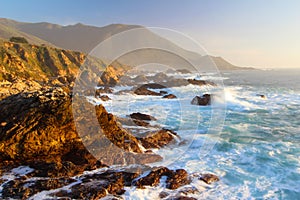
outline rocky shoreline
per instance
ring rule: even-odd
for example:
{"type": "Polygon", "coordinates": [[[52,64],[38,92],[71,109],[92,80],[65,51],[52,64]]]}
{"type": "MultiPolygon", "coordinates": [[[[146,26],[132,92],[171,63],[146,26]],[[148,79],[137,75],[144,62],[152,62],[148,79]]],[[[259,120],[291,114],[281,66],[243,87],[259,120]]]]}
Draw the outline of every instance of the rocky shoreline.
{"type": "MultiPolygon", "coordinates": [[[[67,54],[59,65],[50,59],[40,59],[38,65],[47,65],[54,63],[59,66],[55,72],[56,78],[49,78],[47,74],[39,81],[28,79],[22,74],[16,74],[9,71],[10,67],[20,66],[9,60],[5,66],[5,80],[0,81],[0,199],[41,199],[98,199],[106,196],[110,199],[121,199],[127,187],[134,187],[140,189],[150,186],[155,187],[161,184],[168,190],[174,190],[174,193],[163,192],[159,195],[161,199],[195,199],[187,194],[201,193],[196,188],[192,188],[188,185],[195,180],[210,184],[220,179],[212,174],[189,174],[185,169],[170,169],[164,166],[156,167],[151,167],[147,164],[161,161],[163,158],[151,150],[163,148],[169,145],[178,145],[182,142],[177,132],[149,123],[157,119],[145,113],[132,113],[124,119],[106,111],[103,105],[94,105],[79,94],[73,94],[74,76],[78,71],[77,67],[82,63],[84,55],[65,51],[57,50],[59,56],[67,54]],[[79,58],[72,65],[74,69],[70,75],[60,75],[65,73],[60,67],[74,58],[79,58]],[[133,134],[130,129],[122,127],[126,125],[146,128],[147,131],[139,135],[133,134]],[[90,151],[100,146],[104,149],[113,147],[118,150],[107,151],[90,151]],[[91,120],[90,113],[95,113],[95,119],[91,120]],[[78,135],[78,129],[86,135],[78,135]],[[103,141],[110,141],[106,147],[103,141]],[[74,115],[82,117],[74,119],[74,115]],[[88,111],[83,113],[83,107],[88,111]],[[78,102],[75,106],[71,103],[78,102]]],[[[114,92],[114,86],[119,85],[133,86],[131,90],[125,91],[119,91],[119,94],[130,93],[137,95],[145,95],[160,96],[166,100],[178,98],[173,94],[167,93],[166,88],[184,86],[191,84],[201,86],[206,85],[215,86],[212,82],[192,79],[181,79],[170,77],[163,73],[158,73],[152,76],[138,75],[134,77],[125,76],[128,66],[108,66],[99,79],[97,89],[93,88],[83,91],[83,95],[90,95],[105,101],[111,101],[108,95],[114,92]]],[[[22,48],[35,53],[36,49],[52,53],[53,49],[32,46],[28,47],[6,43],[7,53],[22,48]]],[[[32,64],[28,61],[23,63],[22,58],[17,58],[18,63],[32,64]]],[[[24,58],[29,60],[29,55],[25,54],[24,58]]],[[[211,100],[207,97],[205,106],[211,100]]]]}
{"type": "MultiPolygon", "coordinates": [[[[68,197],[74,199],[96,199],[109,195],[120,197],[125,191],[124,187],[131,187],[143,188],[147,186],[157,186],[162,176],[166,176],[166,188],[174,190],[190,183],[193,178],[183,169],[172,170],[165,167],[152,168],[142,165],[136,168],[136,172],[127,169],[119,170],[111,169],[100,161],[87,151],[76,131],[72,116],[71,95],[68,88],[57,88],[43,88],[39,91],[22,93],[10,96],[1,100],[0,105],[1,118],[0,139],[0,153],[2,198],[26,199],[43,191],[50,191],[48,197],[68,197]],[[20,166],[27,166],[28,173],[17,176],[12,181],[4,177],[20,166]],[[104,169],[99,173],[85,175],[86,171],[104,169]],[[69,186],[68,193],[64,188],[69,186]],[[149,175],[140,176],[145,173],[149,175]]],[[[100,105],[94,106],[87,101],[83,103],[94,107],[98,117],[98,121],[103,130],[105,135],[113,144],[126,151],[146,155],[144,163],[155,162],[163,158],[151,152],[151,148],[162,148],[172,142],[176,133],[170,130],[162,129],[148,134],[141,138],[137,138],[127,131],[121,128],[114,116],[106,111],[104,107],[100,105]],[[142,144],[144,150],[140,149],[142,144]]],[[[154,118],[140,113],[134,113],[130,116],[141,122],[145,120],[154,120],[154,118]]],[[[197,179],[204,180],[201,175],[197,179]]],[[[214,182],[207,179],[207,183],[214,182]]]]}

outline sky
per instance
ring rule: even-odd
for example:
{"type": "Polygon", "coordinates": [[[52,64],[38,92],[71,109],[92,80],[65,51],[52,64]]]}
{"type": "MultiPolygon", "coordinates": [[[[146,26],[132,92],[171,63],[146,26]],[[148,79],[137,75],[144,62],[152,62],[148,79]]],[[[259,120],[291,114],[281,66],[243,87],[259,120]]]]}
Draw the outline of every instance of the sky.
{"type": "Polygon", "coordinates": [[[134,24],[152,27],[159,27],[173,29],[187,35],[195,40],[211,55],[220,56],[224,58],[233,64],[240,66],[247,66],[263,68],[300,68],[300,1],[296,0],[184,0],[101,0],[48,0],[50,1],[32,0],[21,1],[17,0],[0,0],[1,5],[0,10],[0,17],[13,19],[18,21],[29,22],[47,22],[66,25],[81,23],[97,26],[103,26],[114,23],[134,24]]]}

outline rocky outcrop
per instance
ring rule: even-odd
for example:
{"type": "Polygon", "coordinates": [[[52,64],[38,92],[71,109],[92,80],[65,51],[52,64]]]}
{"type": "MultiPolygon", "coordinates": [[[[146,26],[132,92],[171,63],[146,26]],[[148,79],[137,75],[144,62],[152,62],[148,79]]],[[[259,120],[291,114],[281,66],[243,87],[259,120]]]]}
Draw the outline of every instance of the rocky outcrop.
{"type": "Polygon", "coordinates": [[[151,121],[152,120],[156,120],[156,118],[150,115],[141,113],[139,112],[135,113],[133,113],[129,115],[132,119],[141,120],[151,121]]]}
{"type": "Polygon", "coordinates": [[[100,77],[101,80],[99,81],[98,86],[113,86],[117,85],[122,77],[130,68],[129,66],[125,66],[120,64],[121,63],[115,62],[113,63],[105,68],[105,69],[102,73],[100,77]]]}
{"type": "Polygon", "coordinates": [[[104,95],[100,95],[99,98],[103,101],[107,101],[112,99],[108,97],[110,96],[104,95]]]}
{"type": "MultiPolygon", "coordinates": [[[[155,162],[161,160],[161,156],[154,154],[145,154],[141,148],[142,144],[146,148],[159,148],[170,143],[174,138],[175,133],[169,130],[161,130],[154,133],[148,134],[138,139],[134,136],[128,130],[124,129],[115,116],[107,112],[102,105],[94,106],[86,100],[80,100],[80,104],[72,106],[71,97],[67,88],[50,88],[35,92],[22,93],[3,99],[0,103],[0,161],[11,161],[18,164],[28,164],[34,168],[35,165],[40,166],[44,171],[47,176],[57,176],[65,174],[75,174],[86,169],[91,169],[102,165],[96,160],[102,157],[112,159],[104,161],[100,159],[103,164],[109,164],[117,162],[121,164],[125,159],[127,163],[144,163],[155,162]],[[110,140],[109,148],[116,146],[118,151],[111,151],[109,157],[105,151],[100,150],[92,155],[87,151],[94,148],[93,145],[98,148],[103,146],[106,140],[110,140]],[[73,117],[74,112],[78,117],[77,122],[78,126],[76,128],[73,117]],[[53,167],[48,168],[42,163],[47,163],[53,167]],[[95,119],[91,119],[91,114],[95,112],[95,119]],[[79,136],[77,130],[85,134],[79,136]],[[82,138],[90,138],[83,143],[82,138]],[[83,112],[81,108],[87,109],[87,112],[83,112]],[[124,158],[119,156],[120,153],[124,154],[124,158]],[[64,172],[63,169],[69,169],[64,172]]],[[[140,113],[133,113],[131,116],[135,124],[146,127],[150,125],[143,120],[156,120],[152,116],[140,113]]],[[[78,99],[75,95],[73,101],[78,99]]]]}
{"type": "Polygon", "coordinates": [[[72,116],[71,105],[71,100],[69,94],[61,88],[55,88],[53,89],[46,89],[41,91],[29,93],[22,93],[5,98],[0,103],[0,110],[1,114],[0,119],[2,125],[0,128],[0,161],[13,161],[14,163],[27,164],[41,160],[48,163],[59,163],[72,160],[72,157],[80,157],[74,164],[83,165],[93,165],[98,161],[90,155],[81,142],[81,140],[76,132],[72,116]]]}
{"type": "Polygon", "coordinates": [[[194,97],[192,101],[191,102],[192,105],[198,105],[203,106],[210,105],[211,103],[211,95],[209,94],[205,94],[201,96],[198,96],[194,97]]]}
{"type": "Polygon", "coordinates": [[[147,175],[139,179],[135,182],[135,185],[139,188],[144,188],[144,186],[157,186],[160,182],[160,180],[162,176],[166,176],[167,178],[166,183],[166,187],[169,189],[176,189],[184,185],[188,185],[191,181],[186,171],[182,169],[175,170],[171,170],[165,167],[160,167],[158,168],[153,170],[147,175]]]}
{"type": "Polygon", "coordinates": [[[147,135],[142,138],[138,138],[141,142],[143,146],[147,149],[154,148],[160,148],[171,143],[172,142],[178,137],[176,133],[174,131],[167,129],[163,129],[158,131],[146,133],[146,134],[147,135]]]}
{"type": "Polygon", "coordinates": [[[134,90],[134,94],[141,95],[149,95],[156,96],[160,96],[163,94],[156,92],[152,91],[144,87],[140,87],[134,90]]]}
{"type": "Polygon", "coordinates": [[[193,79],[188,79],[188,81],[187,79],[188,83],[195,85],[202,86],[207,85],[216,86],[216,84],[212,82],[208,81],[193,79]]]}
{"type": "MultiPolygon", "coordinates": [[[[160,198],[177,199],[194,199],[187,196],[188,194],[201,193],[194,187],[187,187],[195,178],[206,182],[206,179],[202,179],[205,175],[199,178],[191,176],[183,169],[172,170],[166,167],[154,167],[140,166],[133,168],[129,168],[126,170],[113,170],[106,168],[105,170],[93,173],[88,173],[73,177],[68,177],[50,178],[44,177],[34,178],[37,174],[33,171],[17,177],[16,179],[8,181],[3,185],[1,197],[5,199],[28,199],[34,197],[40,192],[47,191],[47,193],[44,193],[44,198],[75,199],[97,199],[108,196],[111,199],[119,199],[121,195],[126,192],[125,187],[135,186],[141,189],[146,187],[144,186],[158,186],[163,180],[166,188],[177,192],[173,196],[168,192],[164,191],[159,194],[160,198]],[[165,181],[161,178],[165,176],[165,181]]],[[[214,181],[218,181],[218,177],[214,175],[210,174],[211,177],[215,177],[214,181]]]]}
{"type": "Polygon", "coordinates": [[[173,94],[166,94],[168,95],[163,96],[163,98],[168,99],[176,99],[177,97],[173,94]]]}
{"type": "Polygon", "coordinates": [[[208,184],[212,184],[211,183],[219,181],[219,177],[213,174],[207,173],[206,174],[202,174],[200,178],[199,176],[199,180],[201,180],[208,184]]]}
{"type": "Polygon", "coordinates": [[[39,90],[42,88],[41,84],[35,81],[31,80],[32,81],[27,80],[17,79],[8,79],[11,81],[4,81],[0,82],[0,100],[7,97],[23,92],[31,92],[39,90]]]}
{"type": "MultiPolygon", "coordinates": [[[[45,46],[40,46],[28,44],[24,44],[0,41],[0,71],[1,73],[0,78],[0,82],[5,80],[10,81],[11,78],[18,79],[23,79],[27,80],[30,79],[41,82],[45,83],[49,81],[52,77],[66,76],[70,76],[75,77],[79,71],[79,68],[86,58],[86,55],[82,53],[54,48],[45,46]]],[[[100,68],[104,68],[103,67],[99,65],[100,68]]]]}

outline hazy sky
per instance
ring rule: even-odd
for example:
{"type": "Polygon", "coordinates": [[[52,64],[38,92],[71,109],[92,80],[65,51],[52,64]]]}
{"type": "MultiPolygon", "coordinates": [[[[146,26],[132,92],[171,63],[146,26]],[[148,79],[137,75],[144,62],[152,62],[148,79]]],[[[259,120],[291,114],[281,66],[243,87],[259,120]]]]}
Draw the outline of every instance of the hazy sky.
{"type": "Polygon", "coordinates": [[[294,0],[184,0],[116,0],[51,0],[47,1],[35,0],[28,0],[24,1],[14,0],[0,0],[1,4],[0,11],[0,17],[15,19],[19,21],[36,22],[45,21],[64,25],[73,24],[79,22],[98,26],[102,26],[113,23],[135,24],[174,29],[189,35],[204,47],[210,54],[222,56],[233,64],[241,66],[251,66],[267,68],[280,67],[300,67],[300,0],[294,0]]]}

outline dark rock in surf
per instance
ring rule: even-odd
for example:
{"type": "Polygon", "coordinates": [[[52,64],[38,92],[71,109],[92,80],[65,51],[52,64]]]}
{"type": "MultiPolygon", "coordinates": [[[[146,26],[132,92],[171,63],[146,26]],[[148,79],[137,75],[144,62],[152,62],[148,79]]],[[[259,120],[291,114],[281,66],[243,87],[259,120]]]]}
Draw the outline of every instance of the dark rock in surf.
{"type": "Polygon", "coordinates": [[[163,84],[156,83],[147,83],[149,84],[145,84],[141,86],[140,87],[140,88],[144,88],[157,89],[163,89],[167,87],[162,83],[163,84]]]}
{"type": "Polygon", "coordinates": [[[211,103],[211,95],[209,94],[205,94],[201,96],[198,96],[194,97],[192,101],[191,102],[192,105],[198,105],[203,106],[210,105],[211,103]]]}
{"type": "Polygon", "coordinates": [[[165,167],[157,167],[159,168],[153,170],[147,175],[139,179],[135,182],[135,185],[139,188],[144,188],[144,186],[157,186],[160,182],[160,180],[162,176],[166,176],[167,178],[166,183],[166,187],[173,190],[190,183],[191,181],[188,176],[188,174],[184,169],[172,170],[169,169],[165,167]]]}
{"type": "Polygon", "coordinates": [[[150,115],[141,113],[139,112],[135,113],[133,113],[129,115],[132,119],[140,120],[144,120],[149,121],[154,120],[155,122],[156,118],[150,115]]]}
{"type": "Polygon", "coordinates": [[[141,95],[148,95],[157,96],[161,96],[161,94],[157,92],[155,92],[143,87],[140,87],[134,90],[134,94],[141,95]]]}
{"type": "Polygon", "coordinates": [[[216,86],[216,84],[212,82],[208,81],[193,79],[188,79],[187,81],[191,84],[201,86],[207,85],[216,86]]]}
{"type": "Polygon", "coordinates": [[[168,94],[168,95],[163,96],[163,98],[170,99],[176,99],[177,97],[176,96],[172,94],[168,94]]]}
{"type": "Polygon", "coordinates": [[[219,181],[219,177],[213,174],[208,173],[206,174],[202,174],[200,178],[199,176],[199,180],[201,180],[208,184],[212,184],[211,183],[219,181]]]}
{"type": "Polygon", "coordinates": [[[112,99],[110,98],[106,95],[102,95],[98,97],[103,101],[107,101],[112,99]]]}
{"type": "Polygon", "coordinates": [[[169,144],[176,139],[174,138],[177,137],[178,137],[176,133],[175,132],[168,129],[163,129],[161,130],[147,133],[146,136],[142,138],[138,138],[141,142],[144,148],[145,147],[146,149],[153,148],[160,148],[169,144]]]}

